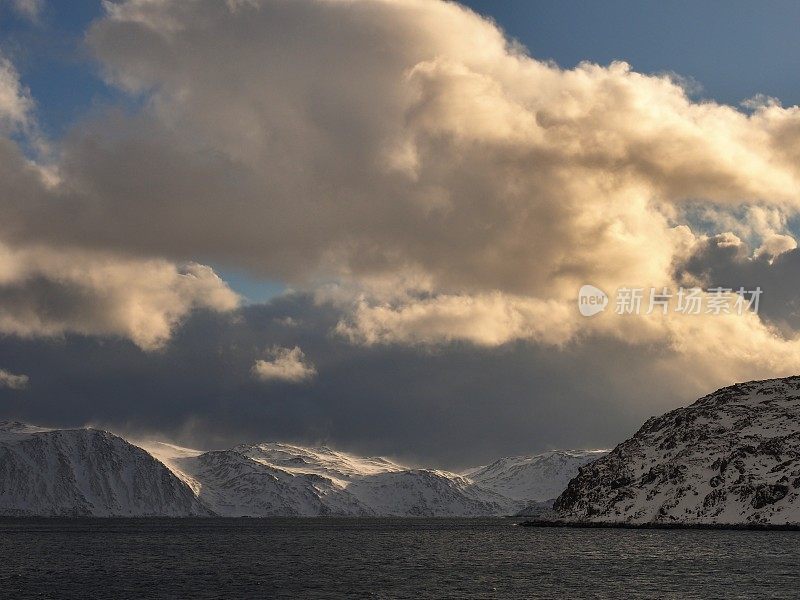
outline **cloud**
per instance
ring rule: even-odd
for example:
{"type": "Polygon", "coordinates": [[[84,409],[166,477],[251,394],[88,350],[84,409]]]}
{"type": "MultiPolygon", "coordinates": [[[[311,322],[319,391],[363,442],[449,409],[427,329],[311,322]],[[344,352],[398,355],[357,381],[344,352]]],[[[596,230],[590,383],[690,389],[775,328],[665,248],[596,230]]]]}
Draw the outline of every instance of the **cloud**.
{"type": "Polygon", "coordinates": [[[126,259],[112,254],[46,247],[48,246],[13,248],[0,243],[0,333],[24,336],[57,336],[67,333],[120,336],[130,339],[143,349],[152,350],[163,346],[179,321],[194,309],[228,311],[237,307],[239,298],[209,267],[191,263],[180,269],[173,264],[163,260],[126,259]]]}
{"type": "MultiPolygon", "coordinates": [[[[575,381],[574,361],[594,361],[585,376],[623,404],[650,403],[641,389],[657,388],[662,405],[676,386],[688,395],[734,380],[800,371],[795,273],[798,253],[788,225],[800,207],[800,109],[769,101],[750,102],[746,110],[691,98],[678,77],[636,73],[626,63],[581,64],[569,70],[528,56],[492,23],[455,3],[430,0],[293,0],[235,1],[128,0],[108,4],[86,37],[107,80],[138,101],[92,113],[55,144],[52,162],[30,160],[8,136],[0,140],[1,331],[28,337],[79,334],[129,338],[141,347],[171,349],[165,341],[204,317],[192,309],[231,310],[237,298],[207,266],[178,267],[196,260],[278,280],[317,299],[310,322],[325,331],[307,332],[304,315],[292,317],[297,326],[259,329],[260,339],[247,338],[235,325],[221,326],[214,352],[227,353],[244,336],[248,343],[228,363],[207,359],[215,375],[230,372],[214,398],[236,396],[250,381],[251,407],[274,386],[259,385],[258,374],[305,373],[301,345],[320,363],[314,386],[297,387],[297,413],[285,413],[285,427],[304,419],[347,427],[319,393],[344,398],[356,358],[330,380],[325,373],[318,348],[333,348],[332,363],[342,356],[370,359],[376,372],[390,372],[395,360],[425,373],[414,391],[433,403],[436,389],[444,390],[439,426],[460,409],[456,363],[438,362],[442,375],[425,367],[423,356],[451,353],[475,369],[496,356],[521,361],[502,398],[525,398],[531,386],[603,401],[604,396],[575,381]],[[608,312],[587,321],[576,311],[575,294],[587,282],[611,292],[622,286],[674,288],[681,283],[765,287],[763,315],[723,316],[625,318],[608,312]],[[639,381],[624,389],[609,378],[630,376],[637,369],[639,381]],[[521,373],[537,361],[549,365],[532,380],[521,373]],[[281,350],[266,360],[254,349],[273,343],[281,350]]],[[[7,133],[30,121],[31,101],[11,66],[4,66],[1,107],[7,133]]],[[[401,405],[410,381],[398,376],[399,389],[383,393],[379,407],[355,402],[349,417],[362,424],[394,414],[425,430],[401,405]]],[[[494,376],[479,387],[488,398],[507,367],[492,361],[494,376]]],[[[477,423],[491,413],[473,394],[477,423]]],[[[223,413],[211,397],[206,414],[223,413]]],[[[550,406],[538,392],[533,405],[550,406]]]]}
{"type": "MultiPolygon", "coordinates": [[[[127,256],[183,262],[201,256],[309,291],[330,280],[354,300],[337,329],[354,343],[440,344],[458,340],[492,347],[520,340],[557,346],[603,334],[636,345],[657,341],[688,358],[687,327],[651,319],[632,324],[612,318],[585,324],[574,311],[574,294],[587,281],[610,291],[622,286],[675,286],[675,270],[707,236],[696,228],[692,218],[699,204],[718,230],[747,229],[760,254],[774,256],[792,247],[786,224],[800,206],[800,109],[771,102],[741,109],[689,97],[678,77],[637,74],[624,62],[603,66],[585,63],[568,70],[527,56],[492,23],[454,3],[411,0],[336,2],[317,0],[245,2],[131,0],[107,5],[107,14],[93,25],[87,38],[110,83],[144,98],[140,112],[109,111],[87,120],[61,142],[57,184],[13,196],[21,200],[0,205],[0,237],[14,243],[97,248],[127,256]]],[[[741,323],[757,339],[772,334],[767,324],[752,319],[741,323]]],[[[785,345],[781,368],[794,368],[794,345],[785,345]]],[[[709,325],[705,335],[724,335],[725,326],[709,325]]]]}
{"type": "Polygon", "coordinates": [[[734,288],[744,286],[748,289],[753,289],[757,286],[763,290],[759,313],[764,321],[780,330],[784,339],[794,339],[800,328],[800,290],[796,284],[800,275],[800,253],[795,247],[775,254],[758,250],[754,253],[746,242],[732,234],[723,234],[700,240],[687,260],[679,265],[676,275],[679,280],[695,282],[708,287],[719,286],[734,288]]]}
{"type": "Polygon", "coordinates": [[[529,298],[511,297],[498,293],[477,296],[439,296],[394,306],[386,304],[372,306],[363,301],[358,305],[351,318],[339,322],[336,331],[357,343],[373,344],[382,343],[439,344],[454,341],[467,341],[482,346],[495,346],[521,339],[555,345],[566,343],[574,334],[577,323],[572,318],[573,307],[529,298]]]}
{"type": "MultiPolygon", "coordinates": [[[[268,304],[242,307],[235,318],[209,311],[191,313],[160,353],[144,353],[123,340],[66,335],[59,345],[40,339],[0,336],[0,356],[14,356],[13,371],[27,373],[35,383],[25,394],[25,403],[0,402],[6,417],[57,426],[78,426],[90,421],[112,431],[146,434],[192,447],[221,448],[262,440],[328,444],[368,455],[392,455],[414,464],[456,468],[485,463],[496,458],[556,448],[608,447],[626,438],[650,416],[691,402],[730,374],[717,371],[728,364],[726,341],[740,335],[731,319],[730,337],[705,338],[702,321],[696,323],[693,357],[712,369],[701,378],[701,368],[674,361],[673,352],[659,339],[637,346],[605,335],[558,347],[512,341],[499,347],[453,342],[432,350],[401,344],[356,345],[328,333],[344,315],[331,304],[320,304],[308,295],[294,294],[276,298],[268,304]],[[256,360],[274,361],[275,357],[262,354],[265,342],[288,351],[299,346],[318,372],[312,381],[302,385],[260,380],[251,372],[256,360]],[[291,316],[299,325],[288,329],[278,321],[291,316]]],[[[739,360],[746,370],[749,359],[758,358],[760,340],[756,340],[739,360]]]]}
{"type": "MultiPolygon", "coordinates": [[[[3,133],[19,132],[30,141],[39,143],[37,126],[30,116],[32,100],[20,85],[18,75],[10,63],[0,57],[0,205],[7,216],[5,234],[0,236],[0,333],[22,336],[60,336],[66,333],[126,337],[145,350],[162,348],[178,323],[194,309],[228,311],[238,307],[239,297],[209,267],[190,261],[180,264],[160,258],[131,255],[118,249],[108,250],[90,241],[61,242],[45,236],[19,238],[15,216],[32,203],[57,212],[60,203],[58,165],[40,164],[24,155],[18,145],[3,133]]],[[[75,219],[61,214],[59,228],[68,229],[75,219]]]]}
{"type": "Polygon", "coordinates": [[[273,348],[270,352],[271,360],[257,359],[252,368],[253,375],[258,379],[264,381],[276,380],[297,383],[309,380],[315,376],[317,372],[313,364],[307,362],[304,354],[300,348],[296,346],[290,349],[278,347],[273,348]]]}
{"type": "Polygon", "coordinates": [[[766,257],[770,260],[774,260],[774,258],[782,254],[797,248],[797,241],[790,235],[776,233],[765,237],[761,246],[753,253],[757,257],[766,257]]]}
{"type": "Polygon", "coordinates": [[[12,63],[0,54],[0,133],[23,126],[29,122],[29,114],[33,106],[33,102],[28,91],[21,85],[18,74],[12,63]]]}
{"type": "Polygon", "coordinates": [[[499,348],[454,343],[434,353],[402,344],[355,345],[328,333],[343,316],[333,305],[316,303],[311,296],[296,294],[277,297],[268,304],[244,306],[234,318],[208,310],[190,314],[162,351],[145,353],[120,338],[101,339],[67,334],[57,345],[45,339],[0,336],[0,356],[12,356],[14,371],[26,373],[35,383],[25,393],[25,402],[15,402],[14,394],[5,390],[7,402],[0,402],[4,417],[53,426],[79,426],[89,422],[113,431],[172,440],[189,447],[223,448],[246,442],[273,440],[313,444],[322,443],[367,455],[391,455],[413,464],[457,468],[483,464],[492,459],[554,448],[605,447],[625,438],[649,416],[697,398],[696,381],[656,370],[663,353],[657,345],[635,348],[614,340],[596,340],[594,344],[568,345],[556,351],[549,347],[516,342],[499,348]],[[256,360],[274,361],[275,356],[263,356],[264,342],[289,351],[298,345],[317,370],[314,380],[302,385],[273,380],[268,384],[253,376],[252,368],[256,360]],[[291,316],[298,326],[287,328],[278,321],[291,316]]]}
{"type": "Polygon", "coordinates": [[[24,389],[28,386],[29,378],[27,375],[19,375],[11,373],[3,369],[0,369],[0,388],[8,388],[14,390],[20,390],[24,389]]]}
{"type": "Polygon", "coordinates": [[[798,208],[798,109],[769,104],[745,113],[729,106],[692,100],[674,77],[637,74],[624,63],[563,69],[524,55],[493,24],[457,4],[411,0],[340,2],[187,3],[167,1],[119,3],[90,30],[89,41],[112,83],[150,98],[146,110],[132,120],[113,115],[75,136],[67,147],[67,179],[90,184],[94,200],[70,205],[81,214],[81,234],[137,251],[179,256],[198,251],[304,287],[332,279],[359,285],[377,279],[398,292],[408,272],[425,283],[425,292],[462,297],[498,293],[545,301],[565,301],[588,279],[607,289],[635,281],[644,285],[666,283],[683,249],[676,225],[691,225],[684,213],[690,200],[725,209],[755,202],[785,214],[798,208]],[[178,216],[169,235],[162,235],[140,216],[165,213],[178,216]],[[141,206],[127,196],[141,174],[156,184],[141,206]]]}
{"type": "Polygon", "coordinates": [[[43,9],[45,4],[44,0],[12,0],[12,4],[14,9],[19,15],[28,19],[31,21],[37,21],[43,9]]]}
{"type": "Polygon", "coordinates": [[[114,4],[89,33],[88,39],[111,82],[146,98],[144,110],[130,117],[113,112],[77,129],[64,143],[58,203],[30,203],[9,222],[20,236],[92,241],[121,250],[182,260],[201,255],[304,287],[332,279],[356,282],[378,277],[395,287],[398,274],[413,271],[439,293],[462,295],[499,292],[542,299],[564,299],[588,279],[610,288],[624,280],[645,282],[665,280],[676,253],[674,230],[689,199],[726,207],[759,201],[786,212],[797,208],[799,112],[771,104],[746,113],[729,106],[691,100],[673,78],[638,74],[621,62],[605,67],[585,63],[567,71],[524,55],[491,23],[456,4],[413,0],[340,2],[313,0],[232,3],[131,1],[114,4]],[[68,214],[75,215],[73,228],[59,227],[68,214]]]}

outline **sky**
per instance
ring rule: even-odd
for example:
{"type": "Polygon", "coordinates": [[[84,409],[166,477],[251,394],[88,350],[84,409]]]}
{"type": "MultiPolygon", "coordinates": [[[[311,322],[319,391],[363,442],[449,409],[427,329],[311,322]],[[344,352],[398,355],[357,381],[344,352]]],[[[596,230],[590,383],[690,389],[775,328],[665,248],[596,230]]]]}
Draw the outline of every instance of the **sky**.
{"type": "Polygon", "coordinates": [[[645,419],[736,381],[800,373],[797,218],[800,201],[800,42],[795,35],[800,9],[795,2],[471,2],[463,5],[427,0],[117,1],[5,0],[0,8],[0,416],[55,426],[90,425],[207,448],[263,439],[316,443],[423,464],[461,468],[501,456],[557,448],[611,447],[632,433],[645,419]],[[762,291],[760,305],[740,314],[686,313],[615,314],[620,289],[676,289],[702,288],[707,307],[714,287],[762,291]],[[588,319],[577,310],[578,289],[588,283],[610,294],[609,309],[588,319]]]}
{"type": "Polygon", "coordinates": [[[800,103],[800,42],[794,32],[800,19],[800,6],[790,0],[779,0],[768,5],[740,0],[706,0],[702,2],[679,0],[669,2],[617,0],[598,2],[567,0],[560,2],[527,2],[523,0],[511,0],[504,2],[474,1],[467,4],[482,14],[492,17],[509,34],[524,44],[534,57],[553,60],[567,69],[587,60],[605,65],[617,59],[627,61],[638,71],[646,73],[671,72],[693,80],[700,90],[698,95],[734,105],[759,93],[778,98],[787,106],[800,103]]]}

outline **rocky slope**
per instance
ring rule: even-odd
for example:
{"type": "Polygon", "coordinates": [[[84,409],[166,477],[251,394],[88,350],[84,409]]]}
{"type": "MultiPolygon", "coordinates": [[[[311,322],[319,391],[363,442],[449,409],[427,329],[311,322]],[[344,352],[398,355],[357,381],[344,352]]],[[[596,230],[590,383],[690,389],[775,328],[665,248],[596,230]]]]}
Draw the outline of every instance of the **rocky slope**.
{"type": "Polygon", "coordinates": [[[2,420],[0,424],[0,515],[89,516],[186,516],[210,514],[187,486],[171,473],[166,467],[143,450],[108,432],[92,429],[50,430],[2,420]]]}
{"type": "Polygon", "coordinates": [[[732,385],[702,398],[692,405],[649,419],[633,437],[616,447],[610,454],[582,468],[555,503],[558,518],[570,522],[709,525],[717,524],[770,525],[800,524],[800,376],[732,385]]]}

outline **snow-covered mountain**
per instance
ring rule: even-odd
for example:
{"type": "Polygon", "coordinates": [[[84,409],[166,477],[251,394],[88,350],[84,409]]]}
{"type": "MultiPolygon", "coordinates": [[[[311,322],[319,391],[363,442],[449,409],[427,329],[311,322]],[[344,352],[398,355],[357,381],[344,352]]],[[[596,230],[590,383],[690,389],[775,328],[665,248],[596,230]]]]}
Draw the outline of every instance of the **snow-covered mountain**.
{"type": "Polygon", "coordinates": [[[634,436],[616,447],[610,454],[583,468],[555,503],[559,519],[575,522],[712,524],[800,524],[800,376],[739,384],[724,388],[700,399],[692,405],[649,419],[634,436]]]}
{"type": "Polygon", "coordinates": [[[143,443],[144,447],[167,466],[196,493],[199,499],[214,513],[225,516],[473,516],[507,514],[517,506],[514,501],[476,485],[468,479],[445,471],[407,468],[383,458],[365,458],[323,447],[314,448],[278,443],[241,445],[229,450],[205,452],[189,450],[162,443],[143,443]]]}
{"type": "Polygon", "coordinates": [[[580,467],[607,454],[609,450],[588,450],[566,451],[555,450],[534,455],[502,458],[486,466],[471,469],[462,473],[480,486],[512,499],[531,502],[538,502],[555,499],[566,487],[569,481],[577,475],[580,467]]]}
{"type": "Polygon", "coordinates": [[[94,429],[49,430],[16,422],[0,421],[0,515],[91,516],[179,516],[208,515],[207,511],[192,492],[162,464],[145,451],[110,433],[94,429]]]}
{"type": "Polygon", "coordinates": [[[463,475],[436,469],[411,468],[381,457],[362,457],[324,447],[308,447],[281,443],[243,444],[227,450],[201,451],[153,441],[131,443],[116,435],[95,429],[45,429],[14,422],[0,422],[0,515],[153,516],[482,516],[514,514],[529,502],[555,496],[578,467],[597,455],[590,452],[553,452],[527,457],[506,458],[463,475]]]}

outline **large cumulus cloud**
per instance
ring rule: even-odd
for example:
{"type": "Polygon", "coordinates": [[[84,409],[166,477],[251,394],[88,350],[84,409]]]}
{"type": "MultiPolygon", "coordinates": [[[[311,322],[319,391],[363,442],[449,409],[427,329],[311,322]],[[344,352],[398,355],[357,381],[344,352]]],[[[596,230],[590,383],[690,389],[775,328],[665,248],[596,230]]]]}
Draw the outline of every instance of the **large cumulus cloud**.
{"type": "Polygon", "coordinates": [[[764,103],[751,114],[710,102],[694,102],[673,79],[637,74],[621,63],[605,67],[586,64],[569,71],[529,58],[511,45],[494,25],[456,4],[411,0],[346,2],[327,0],[242,2],[131,1],[109,5],[109,15],[93,26],[88,39],[111,81],[146,98],[146,109],[132,118],[112,114],[75,132],[64,147],[61,209],[75,215],[75,226],[61,232],[62,211],[34,203],[11,221],[17,235],[81,236],[141,252],[181,257],[209,255],[299,283],[332,277],[399,277],[433,290],[476,293],[496,290],[539,297],[563,297],[588,277],[615,283],[624,278],[648,283],[664,279],[677,252],[674,229],[683,201],[700,198],[723,205],[760,201],[789,209],[798,205],[798,111],[764,103]]]}
{"type": "MultiPolygon", "coordinates": [[[[699,201],[720,216],[750,205],[792,215],[799,204],[798,135],[800,112],[763,99],[746,110],[692,99],[676,79],[638,74],[622,63],[603,67],[586,63],[570,71],[531,58],[508,41],[495,25],[456,4],[424,1],[174,2],[130,1],[111,6],[108,16],[93,27],[88,39],[112,83],[147,98],[147,108],[133,119],[112,115],[73,137],[67,145],[64,171],[69,209],[80,215],[78,227],[68,233],[124,246],[125,250],[183,258],[198,253],[303,287],[333,280],[352,292],[354,316],[338,327],[353,340],[435,343],[458,339],[498,345],[519,338],[559,345],[587,327],[637,343],[650,343],[660,335],[678,351],[688,345],[680,336],[694,328],[666,322],[630,326],[618,322],[586,325],[568,308],[579,286],[589,281],[609,291],[623,285],[673,285],[675,268],[704,237],[694,230],[688,214],[699,201]]],[[[796,347],[791,344],[763,369],[797,369],[796,347]]],[[[54,232],[45,219],[21,215],[21,231],[54,232]]],[[[765,247],[786,249],[794,242],[783,228],[763,240],[765,247]]],[[[755,336],[773,340],[772,333],[754,318],[736,326],[755,329],[755,336]]],[[[707,322],[708,336],[724,336],[730,325],[707,322]]]]}
{"type": "MultiPolygon", "coordinates": [[[[696,99],[675,78],[637,73],[624,63],[579,65],[572,70],[530,58],[498,26],[454,3],[433,0],[126,0],[108,4],[86,39],[107,81],[136,101],[87,116],[64,139],[52,141],[52,152],[26,157],[12,138],[31,134],[31,100],[8,63],[0,65],[0,116],[7,137],[0,142],[0,331],[17,335],[83,334],[123,335],[144,348],[161,347],[195,307],[224,311],[236,306],[235,294],[205,266],[179,267],[196,260],[282,281],[316,298],[315,310],[336,318],[316,322],[343,348],[381,358],[393,353],[464,352],[465,347],[486,356],[514,349],[534,360],[561,360],[550,376],[575,378],[564,370],[598,350],[635,361],[647,382],[693,394],[732,380],[800,372],[800,346],[792,316],[766,301],[767,295],[793,302],[786,277],[798,251],[788,224],[800,208],[800,109],[760,97],[739,108],[696,99]],[[574,305],[578,288],[587,282],[611,292],[620,287],[724,284],[751,288],[769,281],[784,281],[765,290],[766,314],[581,318],[574,305]]],[[[269,347],[304,348],[320,375],[295,394],[316,394],[328,385],[323,364],[302,339],[271,340],[264,331],[263,347],[243,354],[241,368],[250,385],[274,389],[252,376],[269,347]]],[[[619,372],[613,360],[603,364],[608,378],[619,372]]],[[[636,393],[627,388],[618,406],[625,405],[636,393]]]]}

